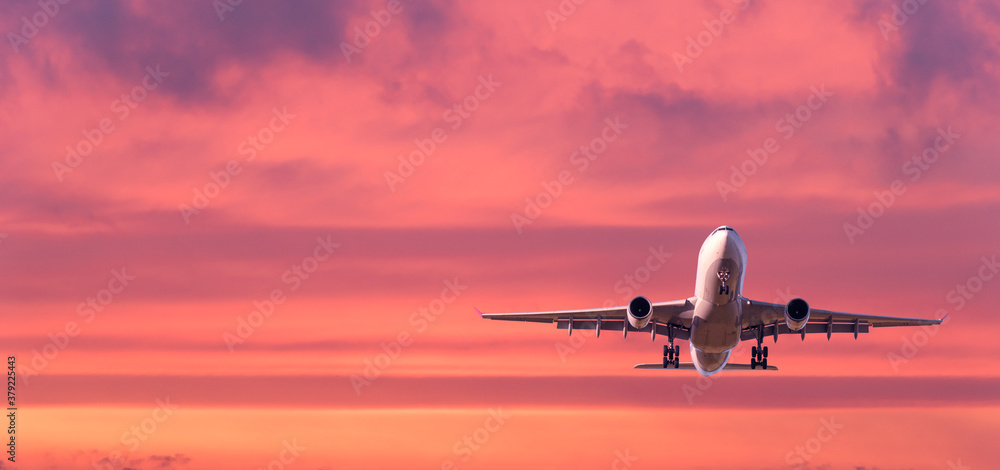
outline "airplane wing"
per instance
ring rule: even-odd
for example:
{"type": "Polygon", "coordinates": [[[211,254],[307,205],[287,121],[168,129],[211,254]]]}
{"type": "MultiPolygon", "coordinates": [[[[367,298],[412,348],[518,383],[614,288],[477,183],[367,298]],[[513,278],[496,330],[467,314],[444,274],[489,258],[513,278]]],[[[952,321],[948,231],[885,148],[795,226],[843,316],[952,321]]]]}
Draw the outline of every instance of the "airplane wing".
{"type": "MultiPolygon", "coordinates": [[[[601,330],[611,330],[624,331],[628,323],[626,306],[604,308],[510,313],[485,313],[478,311],[482,318],[497,320],[555,323],[558,329],[598,329],[598,335],[601,330]]],[[[653,316],[648,325],[639,331],[628,325],[628,331],[649,332],[655,334],[673,335],[677,339],[688,339],[694,305],[691,298],[653,304],[653,316]]]]}
{"type": "Polygon", "coordinates": [[[870,327],[939,325],[944,319],[925,319],[866,315],[817,309],[810,309],[810,317],[804,328],[798,331],[790,330],[784,322],[784,305],[744,299],[743,311],[744,325],[741,340],[753,339],[762,336],[773,335],[776,341],[778,334],[799,334],[804,335],[808,333],[826,333],[829,340],[831,333],[853,333],[856,338],[859,333],[868,333],[870,327]]]}

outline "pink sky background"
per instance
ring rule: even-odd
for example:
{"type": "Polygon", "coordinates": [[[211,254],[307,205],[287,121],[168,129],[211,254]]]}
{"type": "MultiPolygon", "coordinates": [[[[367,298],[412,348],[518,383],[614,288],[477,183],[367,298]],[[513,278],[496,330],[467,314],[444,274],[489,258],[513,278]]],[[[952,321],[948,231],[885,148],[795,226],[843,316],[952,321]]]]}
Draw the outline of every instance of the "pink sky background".
{"type": "MultiPolygon", "coordinates": [[[[1000,429],[1000,360],[997,355],[1000,209],[1000,121],[1000,4],[988,1],[710,1],[688,2],[547,1],[249,2],[221,10],[212,2],[73,1],[63,5],[3,1],[0,131],[0,353],[18,357],[18,460],[0,468],[303,468],[558,468],[791,468],[808,456],[807,468],[995,468],[993,441],[1000,429]],[[634,371],[633,363],[658,361],[664,338],[557,331],[554,326],[483,321],[474,313],[617,306],[640,294],[656,302],[692,296],[698,247],[713,227],[735,226],[750,253],[744,296],[773,303],[803,296],[815,308],[894,316],[949,318],[939,329],[879,329],[861,337],[784,336],[769,349],[777,374],[723,373],[707,380],[692,372],[634,371]],[[242,342],[229,348],[226,341],[276,289],[284,300],[242,342]],[[403,334],[411,340],[364,387],[351,384],[403,334]],[[645,281],[626,288],[652,251],[669,254],[645,281]],[[435,140],[433,149],[399,179],[400,160],[435,140]],[[378,32],[347,58],[343,50],[365,27],[378,32]],[[771,140],[777,149],[760,165],[747,154],[771,140]],[[272,465],[292,441],[305,448],[289,462],[272,465]],[[140,442],[123,438],[133,427],[156,423],[140,442]],[[601,150],[583,167],[578,151],[587,145],[601,150]],[[913,162],[938,143],[937,160],[913,162]],[[68,147],[92,151],[67,162],[68,147]],[[111,300],[90,313],[87,298],[111,300]],[[122,93],[145,98],[123,108],[122,93]],[[917,6],[896,25],[893,14],[917,6]],[[870,226],[859,212],[875,211],[870,226]]],[[[750,345],[740,345],[735,362],[747,362],[750,345]]]]}

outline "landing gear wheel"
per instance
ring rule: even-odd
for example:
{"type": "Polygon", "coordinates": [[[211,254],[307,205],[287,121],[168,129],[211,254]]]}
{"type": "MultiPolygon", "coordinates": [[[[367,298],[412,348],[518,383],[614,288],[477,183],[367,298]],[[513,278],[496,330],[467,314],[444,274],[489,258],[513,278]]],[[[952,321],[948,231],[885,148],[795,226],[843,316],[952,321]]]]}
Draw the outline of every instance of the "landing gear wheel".
{"type": "Polygon", "coordinates": [[[768,347],[764,346],[766,347],[763,347],[763,353],[762,353],[764,358],[767,358],[768,356],[768,347]]]}
{"type": "Polygon", "coordinates": [[[758,349],[755,345],[753,348],[752,346],[752,356],[756,358],[757,356],[758,358],[758,349]]]}
{"type": "Polygon", "coordinates": [[[679,362],[680,350],[679,346],[675,346],[673,343],[673,339],[671,336],[669,345],[664,345],[663,350],[663,367],[668,368],[672,366],[674,369],[679,368],[679,362]]]}
{"type": "Polygon", "coordinates": [[[761,368],[766,370],[767,368],[767,360],[766,358],[761,361],[761,368]]]}
{"type": "Polygon", "coordinates": [[[672,343],[668,345],[664,345],[663,352],[663,368],[678,368],[679,364],[679,346],[674,346],[672,343]]]}
{"type": "Polygon", "coordinates": [[[750,368],[752,369],[756,369],[757,364],[756,359],[757,358],[753,357],[750,362],[750,368]]]}

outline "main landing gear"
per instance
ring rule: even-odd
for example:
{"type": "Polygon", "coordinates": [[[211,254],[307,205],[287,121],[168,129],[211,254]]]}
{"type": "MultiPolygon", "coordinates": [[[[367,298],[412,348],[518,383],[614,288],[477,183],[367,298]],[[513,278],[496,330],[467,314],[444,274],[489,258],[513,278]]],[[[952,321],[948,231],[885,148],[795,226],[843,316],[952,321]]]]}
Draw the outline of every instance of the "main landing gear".
{"type": "Polygon", "coordinates": [[[758,366],[763,369],[767,369],[767,363],[768,349],[766,346],[762,347],[754,346],[752,349],[752,356],[750,364],[751,369],[756,369],[758,366]]]}
{"type": "Polygon", "coordinates": [[[673,345],[674,339],[673,329],[671,327],[668,331],[669,344],[663,346],[663,368],[679,368],[679,346],[673,345]]]}
{"type": "Polygon", "coordinates": [[[752,347],[752,357],[750,363],[750,368],[755,370],[758,366],[762,369],[767,370],[767,364],[768,348],[765,346],[762,347],[763,335],[762,329],[758,329],[757,340],[757,346],[752,347]]]}
{"type": "Polygon", "coordinates": [[[663,361],[663,368],[679,368],[679,346],[668,345],[664,345],[663,354],[664,354],[663,361]]]}

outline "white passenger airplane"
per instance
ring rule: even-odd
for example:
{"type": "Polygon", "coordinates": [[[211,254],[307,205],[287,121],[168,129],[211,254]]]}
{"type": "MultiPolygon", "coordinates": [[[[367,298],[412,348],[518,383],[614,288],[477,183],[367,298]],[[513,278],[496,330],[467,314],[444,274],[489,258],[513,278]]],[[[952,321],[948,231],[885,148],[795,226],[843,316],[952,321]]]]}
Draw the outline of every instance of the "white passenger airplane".
{"type": "Polygon", "coordinates": [[[662,363],[638,364],[634,368],[653,369],[695,369],[706,377],[725,369],[749,369],[778,370],[767,364],[768,348],[761,346],[764,336],[772,336],[776,343],[779,334],[800,334],[804,340],[806,333],[826,333],[828,340],[833,333],[853,333],[856,340],[859,333],[868,333],[870,327],[936,325],[944,320],[902,318],[846,313],[824,310],[811,310],[806,301],[796,297],[784,305],[749,300],[741,295],[747,260],[746,250],[742,240],[732,227],[722,226],[713,231],[704,242],[699,253],[695,294],[691,298],[652,304],[646,297],[638,296],[632,299],[627,306],[593,309],[514,313],[478,313],[486,319],[556,323],[558,329],[568,329],[571,336],[573,329],[595,329],[598,337],[602,330],[621,330],[626,337],[629,331],[649,332],[654,340],[658,333],[668,338],[662,363]],[[752,348],[750,364],[728,364],[731,354],[739,341],[754,339],[758,344],[752,348]],[[679,346],[674,346],[674,339],[688,340],[693,363],[679,363],[679,346]]]}

